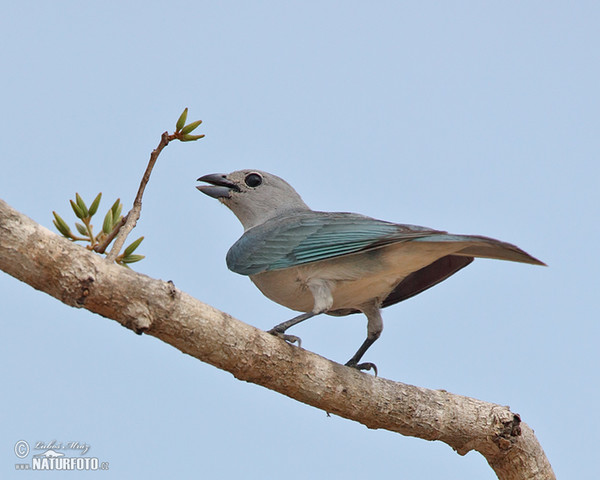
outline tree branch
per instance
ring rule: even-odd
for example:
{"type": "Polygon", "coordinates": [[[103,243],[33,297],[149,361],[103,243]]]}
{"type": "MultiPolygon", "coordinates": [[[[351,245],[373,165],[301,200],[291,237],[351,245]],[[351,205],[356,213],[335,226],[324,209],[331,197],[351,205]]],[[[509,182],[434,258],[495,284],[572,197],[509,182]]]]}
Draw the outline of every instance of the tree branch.
{"type": "Polygon", "coordinates": [[[193,298],[168,282],[153,279],[111,263],[81,247],[54,234],[0,200],[0,269],[70,306],[86,309],[112,319],[137,332],[151,335],[200,360],[232,373],[236,378],[261,385],[312,406],[361,423],[370,428],[380,428],[428,440],[444,441],[461,455],[473,450],[479,451],[502,480],[555,478],[550,465],[532,430],[506,407],[438,390],[431,390],[371,376],[328,360],[313,353],[291,345],[193,298]]]}

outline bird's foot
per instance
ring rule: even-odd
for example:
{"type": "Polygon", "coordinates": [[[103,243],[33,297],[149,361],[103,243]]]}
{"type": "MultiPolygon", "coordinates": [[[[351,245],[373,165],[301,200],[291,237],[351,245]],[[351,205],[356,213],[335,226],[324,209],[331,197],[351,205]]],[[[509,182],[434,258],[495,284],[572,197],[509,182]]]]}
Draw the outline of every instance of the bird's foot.
{"type": "Polygon", "coordinates": [[[280,331],[279,331],[275,328],[272,329],[267,332],[275,336],[280,338],[291,344],[297,343],[298,347],[301,347],[301,340],[299,337],[292,335],[285,334],[284,332],[280,331]]]}
{"type": "Polygon", "coordinates": [[[368,371],[373,370],[375,376],[378,376],[378,372],[377,368],[375,364],[370,362],[366,362],[358,364],[354,361],[350,360],[345,365],[352,368],[356,369],[360,371],[368,371]]]}

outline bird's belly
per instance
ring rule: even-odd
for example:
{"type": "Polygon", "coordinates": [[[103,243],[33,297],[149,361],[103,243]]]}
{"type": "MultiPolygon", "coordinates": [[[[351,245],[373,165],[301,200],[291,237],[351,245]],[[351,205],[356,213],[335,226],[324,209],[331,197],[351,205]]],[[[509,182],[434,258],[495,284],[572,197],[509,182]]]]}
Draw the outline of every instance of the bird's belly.
{"type": "Polygon", "coordinates": [[[358,309],[362,305],[376,301],[382,302],[401,280],[413,272],[452,252],[452,246],[441,244],[414,243],[406,242],[368,251],[278,270],[264,272],[250,276],[252,280],[265,296],[278,303],[294,310],[307,312],[313,310],[314,298],[309,287],[310,282],[323,281],[327,283],[333,296],[333,306],[328,310],[358,309]]]}
{"type": "Polygon", "coordinates": [[[294,310],[304,312],[308,312],[312,310],[314,305],[314,298],[307,284],[302,279],[301,270],[298,266],[284,269],[264,272],[250,276],[252,281],[264,295],[273,301],[294,310]]]}

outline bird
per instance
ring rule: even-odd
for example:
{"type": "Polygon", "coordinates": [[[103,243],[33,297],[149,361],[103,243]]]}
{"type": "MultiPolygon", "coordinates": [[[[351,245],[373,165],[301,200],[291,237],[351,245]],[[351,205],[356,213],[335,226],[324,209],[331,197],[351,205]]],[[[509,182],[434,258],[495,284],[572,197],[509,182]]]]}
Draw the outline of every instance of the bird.
{"type": "Polygon", "coordinates": [[[247,276],[266,297],[301,314],[275,326],[268,332],[290,343],[302,344],[300,338],[286,333],[289,328],[319,314],[342,316],[363,312],[367,319],[367,336],[356,352],[345,365],[361,371],[373,370],[377,376],[377,366],[371,362],[361,362],[365,353],[380,336],[383,329],[381,309],[411,298],[446,279],[471,263],[476,257],[504,260],[536,265],[546,264],[512,244],[480,235],[458,235],[421,226],[389,222],[354,213],[313,211],[291,185],[276,175],[260,170],[245,169],[226,174],[208,174],[196,179],[204,184],[195,187],[201,192],[220,201],[234,213],[244,227],[244,233],[227,252],[226,261],[228,268],[235,273],[247,276]]]}

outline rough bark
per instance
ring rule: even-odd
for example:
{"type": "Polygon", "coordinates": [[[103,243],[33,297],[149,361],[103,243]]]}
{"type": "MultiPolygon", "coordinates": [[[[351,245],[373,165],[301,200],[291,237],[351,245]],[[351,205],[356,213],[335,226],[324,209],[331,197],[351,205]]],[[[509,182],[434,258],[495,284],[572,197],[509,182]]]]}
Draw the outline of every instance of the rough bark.
{"type": "Polygon", "coordinates": [[[320,409],[361,423],[370,428],[380,428],[428,440],[444,441],[462,456],[473,449],[482,454],[500,479],[555,479],[550,465],[531,428],[506,407],[439,390],[431,390],[379,378],[348,368],[285,342],[193,298],[170,283],[154,279],[108,262],[99,256],[51,232],[15,210],[0,199],[0,269],[20,280],[70,306],[86,309],[116,321],[137,332],[151,335],[200,360],[232,373],[238,379],[258,384],[320,409]]]}

